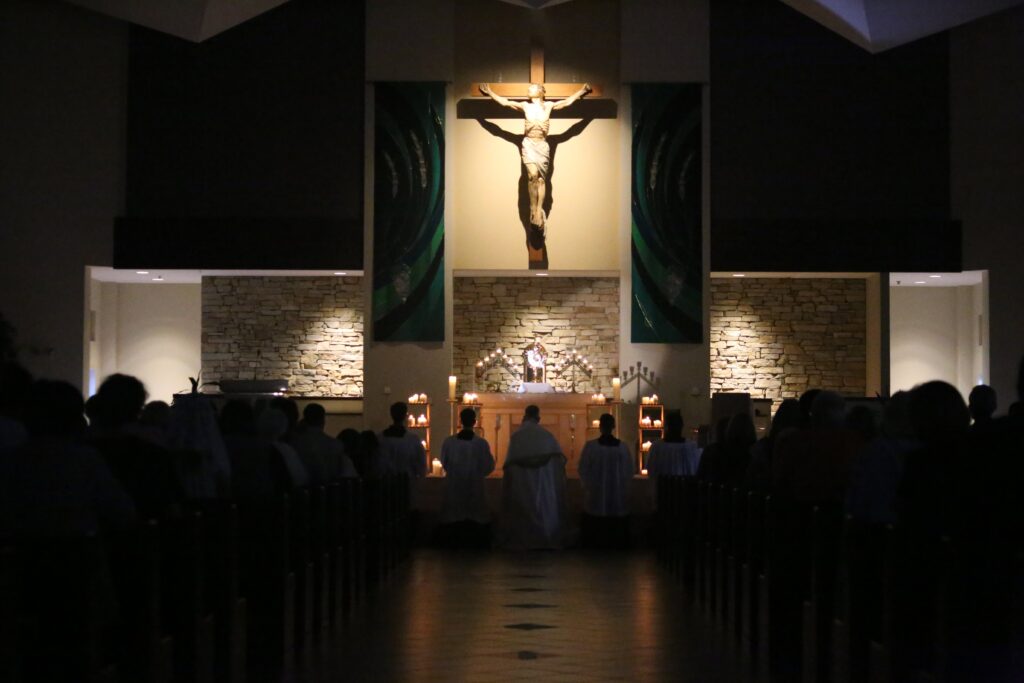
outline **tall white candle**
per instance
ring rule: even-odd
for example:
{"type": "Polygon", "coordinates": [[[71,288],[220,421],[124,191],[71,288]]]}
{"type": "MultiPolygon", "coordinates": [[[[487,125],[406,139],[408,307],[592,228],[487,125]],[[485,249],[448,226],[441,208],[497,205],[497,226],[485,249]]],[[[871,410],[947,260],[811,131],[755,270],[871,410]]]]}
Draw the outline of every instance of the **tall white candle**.
{"type": "Polygon", "coordinates": [[[457,380],[456,376],[448,376],[449,394],[449,400],[455,401],[456,396],[456,384],[457,380]]]}
{"type": "Polygon", "coordinates": [[[614,401],[620,401],[621,397],[621,381],[619,377],[612,378],[613,395],[614,401]]]}

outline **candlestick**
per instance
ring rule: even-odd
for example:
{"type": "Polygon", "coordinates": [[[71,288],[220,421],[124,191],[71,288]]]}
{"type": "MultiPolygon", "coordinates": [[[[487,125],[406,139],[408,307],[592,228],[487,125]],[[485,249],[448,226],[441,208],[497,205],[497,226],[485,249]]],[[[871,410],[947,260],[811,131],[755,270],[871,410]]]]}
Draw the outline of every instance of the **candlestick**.
{"type": "Polygon", "coordinates": [[[455,401],[456,396],[456,384],[457,380],[456,376],[448,376],[449,394],[449,400],[455,401]]]}
{"type": "Polygon", "coordinates": [[[616,402],[620,401],[621,397],[621,381],[619,377],[612,378],[613,397],[616,402]]]}

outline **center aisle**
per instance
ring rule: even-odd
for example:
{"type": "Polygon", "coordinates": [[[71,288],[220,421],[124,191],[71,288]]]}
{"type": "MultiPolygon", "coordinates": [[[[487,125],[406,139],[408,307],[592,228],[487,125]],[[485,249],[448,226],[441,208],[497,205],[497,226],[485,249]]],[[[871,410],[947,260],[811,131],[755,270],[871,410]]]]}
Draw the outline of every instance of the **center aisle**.
{"type": "Polygon", "coordinates": [[[680,590],[648,554],[596,555],[582,553],[466,554],[420,551],[370,602],[339,643],[310,672],[310,681],[526,681],[739,681],[745,678],[715,637],[713,629],[685,601],[680,590]]]}

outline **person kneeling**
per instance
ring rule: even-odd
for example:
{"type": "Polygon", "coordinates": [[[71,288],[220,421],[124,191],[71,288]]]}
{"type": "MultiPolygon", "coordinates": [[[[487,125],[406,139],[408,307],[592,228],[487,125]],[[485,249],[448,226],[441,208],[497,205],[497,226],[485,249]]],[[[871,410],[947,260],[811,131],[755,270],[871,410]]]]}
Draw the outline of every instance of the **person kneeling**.
{"type": "Polygon", "coordinates": [[[584,511],[581,527],[581,540],[584,547],[601,548],[625,548],[629,542],[629,521],[627,501],[628,487],[634,473],[632,458],[626,445],[613,436],[616,421],[611,414],[603,414],[599,422],[601,437],[587,442],[581,454],[578,470],[584,492],[584,511]]]}

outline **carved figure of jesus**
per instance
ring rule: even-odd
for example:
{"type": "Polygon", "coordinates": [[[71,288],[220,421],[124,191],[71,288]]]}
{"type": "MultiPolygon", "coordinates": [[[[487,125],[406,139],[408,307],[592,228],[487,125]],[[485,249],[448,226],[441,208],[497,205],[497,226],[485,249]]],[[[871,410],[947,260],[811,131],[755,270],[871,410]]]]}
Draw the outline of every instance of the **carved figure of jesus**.
{"type": "Polygon", "coordinates": [[[591,85],[585,84],[568,98],[555,101],[545,100],[545,90],[543,84],[533,83],[528,90],[528,101],[522,102],[508,99],[493,92],[487,83],[479,85],[481,92],[504,106],[523,112],[525,117],[525,127],[521,150],[521,159],[527,171],[528,179],[527,183],[530,207],[530,224],[543,233],[546,221],[546,216],[543,207],[546,191],[546,184],[550,168],[550,147],[547,141],[551,112],[556,109],[563,109],[573,104],[591,91],[591,85]]]}

